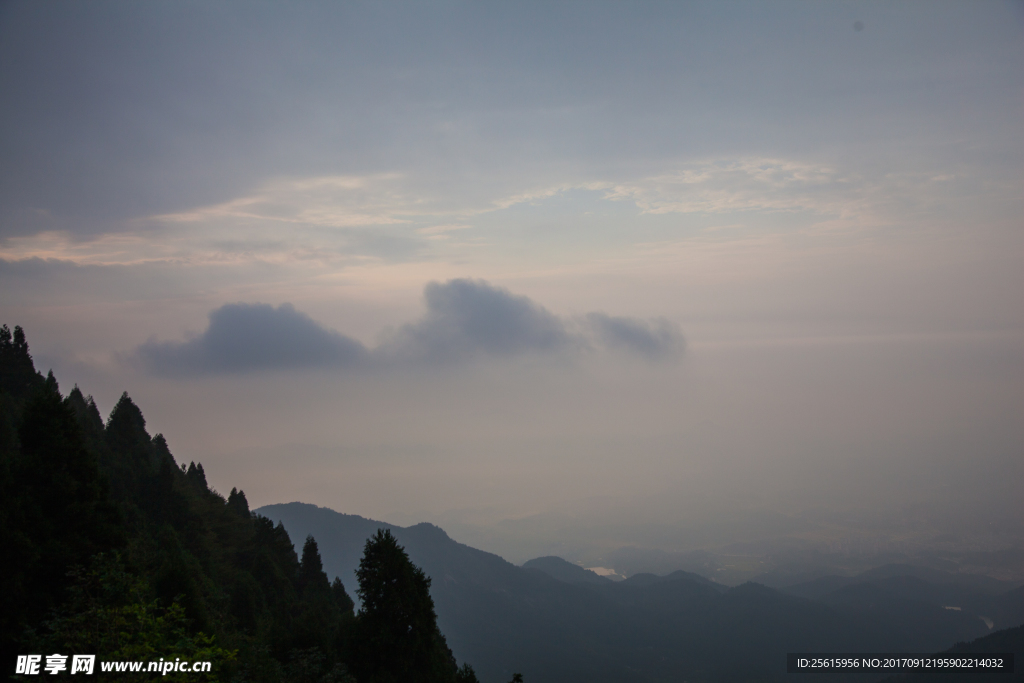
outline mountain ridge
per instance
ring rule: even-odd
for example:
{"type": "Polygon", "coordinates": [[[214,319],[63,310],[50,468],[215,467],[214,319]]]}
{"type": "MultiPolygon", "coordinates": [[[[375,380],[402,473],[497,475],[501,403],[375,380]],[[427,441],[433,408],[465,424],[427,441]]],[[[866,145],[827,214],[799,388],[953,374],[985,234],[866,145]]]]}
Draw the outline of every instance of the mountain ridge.
{"type": "MultiPolygon", "coordinates": [[[[984,624],[974,616],[897,595],[915,608],[904,618],[877,602],[893,599],[874,583],[826,601],[795,596],[751,581],[732,589],[690,572],[675,572],[667,576],[640,574],[619,582],[608,581],[553,555],[517,566],[498,556],[454,541],[442,528],[426,523],[403,527],[301,503],[259,507],[258,512],[284,525],[296,540],[311,532],[319,541],[326,571],[348,583],[367,533],[390,528],[414,562],[432,578],[431,593],[437,608],[438,622],[458,659],[473,662],[481,681],[507,680],[513,667],[537,683],[573,681],[657,683],[680,680],[786,680],[784,653],[792,651],[939,651],[961,641],[990,633],[984,624]],[[569,581],[548,574],[537,565],[565,574],[569,581]],[[742,653],[737,656],[736,643],[743,643],[742,653]]],[[[928,585],[896,580],[896,589],[905,584],[927,595],[928,585]]]]}

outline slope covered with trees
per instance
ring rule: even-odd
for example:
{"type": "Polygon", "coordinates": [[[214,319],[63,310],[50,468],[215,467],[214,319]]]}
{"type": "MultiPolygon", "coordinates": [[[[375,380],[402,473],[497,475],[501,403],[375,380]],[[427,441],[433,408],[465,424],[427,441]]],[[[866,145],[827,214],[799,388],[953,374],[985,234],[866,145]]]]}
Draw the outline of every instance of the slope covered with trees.
{"type": "MultiPolygon", "coordinates": [[[[410,580],[384,600],[414,616],[418,633],[427,634],[412,646],[402,642],[416,668],[424,657],[430,668],[418,678],[400,678],[368,643],[383,647],[382,635],[395,628],[396,610],[354,612],[353,602],[339,578],[329,581],[314,537],[306,537],[300,559],[284,527],[250,511],[244,492],[233,489],[226,498],[209,487],[201,464],[178,465],[162,435],[149,436],[141,409],[124,393],[104,423],[94,401],[76,387],[64,397],[52,373],[45,378],[35,370],[23,330],[1,327],[0,338],[0,536],[4,589],[0,594],[0,647],[7,674],[14,672],[16,655],[30,653],[96,654],[100,660],[149,660],[163,658],[213,661],[207,680],[383,683],[394,680],[464,683],[477,680],[470,667],[459,668],[436,624],[427,580],[398,546],[381,539],[365,545],[367,581],[359,595],[375,592],[373,575],[395,571],[410,580]]],[[[204,676],[191,673],[176,675],[194,681],[204,676]]]]}

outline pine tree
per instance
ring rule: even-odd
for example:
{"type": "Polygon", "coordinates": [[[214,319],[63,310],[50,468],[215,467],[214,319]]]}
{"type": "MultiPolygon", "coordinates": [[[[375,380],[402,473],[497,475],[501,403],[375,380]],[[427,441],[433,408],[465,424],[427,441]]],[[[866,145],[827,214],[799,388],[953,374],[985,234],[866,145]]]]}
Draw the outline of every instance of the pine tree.
{"type": "Polygon", "coordinates": [[[186,479],[194,484],[195,486],[201,490],[206,490],[208,485],[203,467],[201,463],[190,462],[190,463],[186,472],[186,479]]]}
{"type": "Polygon", "coordinates": [[[43,383],[43,376],[35,370],[23,329],[19,326],[15,327],[13,337],[7,325],[1,325],[0,330],[0,393],[6,393],[16,399],[23,400],[29,397],[35,389],[39,388],[43,383]]]}
{"type": "Polygon", "coordinates": [[[322,561],[314,536],[310,535],[306,538],[303,548],[298,575],[298,588],[299,594],[313,593],[325,595],[329,593],[330,587],[327,577],[323,570],[322,561]]]}
{"type": "Polygon", "coordinates": [[[248,519],[251,513],[249,507],[244,491],[237,490],[236,488],[232,488],[227,500],[227,507],[243,518],[248,519]]]}
{"type": "Polygon", "coordinates": [[[331,585],[331,591],[332,597],[337,607],[343,613],[348,613],[354,611],[354,603],[344,587],[340,577],[336,577],[331,585]]]}
{"type": "Polygon", "coordinates": [[[357,592],[362,602],[362,607],[357,616],[353,668],[357,678],[368,683],[438,683],[454,681],[457,669],[454,658],[437,626],[433,602],[429,593],[430,579],[410,561],[407,554],[388,530],[378,530],[377,534],[367,541],[358,572],[359,588],[357,592]]]}

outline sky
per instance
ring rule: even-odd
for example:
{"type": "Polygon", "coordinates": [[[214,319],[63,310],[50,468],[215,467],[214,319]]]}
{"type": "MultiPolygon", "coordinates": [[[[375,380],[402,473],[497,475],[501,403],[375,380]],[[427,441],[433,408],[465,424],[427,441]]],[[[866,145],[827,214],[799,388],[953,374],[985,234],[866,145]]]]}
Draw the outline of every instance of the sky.
{"type": "Polygon", "coordinates": [[[38,368],[53,369],[65,392],[77,383],[106,413],[126,390],[180,461],[202,462],[215,489],[243,488],[253,506],[299,500],[397,523],[435,521],[517,561],[529,559],[494,530],[515,527],[548,540],[585,532],[607,546],[632,544],[676,550],[773,534],[749,520],[830,518],[891,534],[953,534],[963,545],[1023,543],[1024,417],[1024,6],[1021,2],[516,2],[4,2],[0,16],[0,322],[24,327],[38,368]]]}

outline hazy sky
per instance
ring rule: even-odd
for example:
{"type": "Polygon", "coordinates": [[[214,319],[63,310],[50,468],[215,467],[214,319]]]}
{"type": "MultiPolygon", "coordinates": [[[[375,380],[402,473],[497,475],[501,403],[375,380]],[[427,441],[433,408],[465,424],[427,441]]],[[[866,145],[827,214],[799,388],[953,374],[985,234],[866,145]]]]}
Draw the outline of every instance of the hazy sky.
{"type": "Polygon", "coordinates": [[[126,389],[181,461],[202,460],[215,488],[244,488],[254,505],[301,500],[400,523],[436,519],[494,520],[544,512],[618,510],[637,519],[680,520],[708,501],[783,511],[823,504],[888,509],[903,500],[957,500],[992,517],[1024,518],[1018,498],[1024,462],[1024,3],[928,2],[482,3],[2,2],[0,13],[0,319],[24,327],[39,368],[53,368],[66,391],[76,382],[107,412],[126,389]]]}

